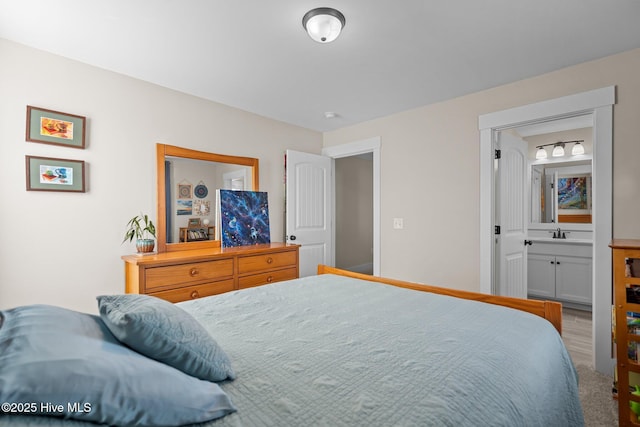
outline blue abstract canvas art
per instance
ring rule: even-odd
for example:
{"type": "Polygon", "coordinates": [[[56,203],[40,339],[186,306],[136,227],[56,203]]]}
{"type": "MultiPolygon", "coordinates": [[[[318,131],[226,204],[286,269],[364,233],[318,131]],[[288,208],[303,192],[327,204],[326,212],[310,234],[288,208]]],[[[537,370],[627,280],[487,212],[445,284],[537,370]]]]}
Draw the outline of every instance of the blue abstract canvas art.
{"type": "Polygon", "coordinates": [[[568,178],[558,178],[558,209],[582,209],[580,210],[588,209],[587,198],[587,177],[572,177],[568,178]]]}
{"type": "Polygon", "coordinates": [[[267,192],[222,190],[218,190],[220,238],[222,247],[228,247],[243,246],[270,243],[270,236],[268,202],[267,192]]]}

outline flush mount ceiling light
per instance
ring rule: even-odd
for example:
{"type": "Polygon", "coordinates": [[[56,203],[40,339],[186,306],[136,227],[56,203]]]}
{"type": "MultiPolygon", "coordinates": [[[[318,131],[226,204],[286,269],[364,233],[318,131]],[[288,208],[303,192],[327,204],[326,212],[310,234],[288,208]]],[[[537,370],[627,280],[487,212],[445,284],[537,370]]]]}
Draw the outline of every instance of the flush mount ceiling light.
{"type": "Polygon", "coordinates": [[[328,43],[336,39],[339,35],[346,22],[343,14],[336,9],[323,7],[310,10],[303,16],[302,23],[304,28],[312,39],[320,43],[328,43]]]}

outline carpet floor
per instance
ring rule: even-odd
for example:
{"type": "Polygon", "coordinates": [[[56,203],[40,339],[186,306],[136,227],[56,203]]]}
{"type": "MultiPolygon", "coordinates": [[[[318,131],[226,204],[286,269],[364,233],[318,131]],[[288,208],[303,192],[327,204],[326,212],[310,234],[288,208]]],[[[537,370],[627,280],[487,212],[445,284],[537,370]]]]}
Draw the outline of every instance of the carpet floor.
{"type": "Polygon", "coordinates": [[[580,364],[576,367],[579,378],[579,394],[584,414],[585,422],[585,427],[608,427],[618,426],[618,402],[612,398],[612,384],[613,378],[597,372],[589,366],[580,364]]]}

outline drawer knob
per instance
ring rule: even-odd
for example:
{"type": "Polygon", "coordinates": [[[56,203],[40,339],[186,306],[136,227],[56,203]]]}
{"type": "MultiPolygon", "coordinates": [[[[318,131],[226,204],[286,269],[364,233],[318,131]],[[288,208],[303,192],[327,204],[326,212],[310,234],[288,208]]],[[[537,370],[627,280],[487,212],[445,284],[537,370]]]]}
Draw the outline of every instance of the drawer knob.
{"type": "Polygon", "coordinates": [[[196,268],[192,268],[190,271],[190,276],[194,277],[198,275],[199,273],[198,269],[196,268]]]}
{"type": "Polygon", "coordinates": [[[272,257],[268,257],[266,261],[268,263],[266,264],[271,264],[273,263],[273,259],[272,257]]]}
{"type": "Polygon", "coordinates": [[[273,278],[272,276],[268,276],[267,279],[267,283],[269,283],[273,282],[273,278]]]}
{"type": "Polygon", "coordinates": [[[199,294],[197,290],[194,290],[190,295],[192,299],[194,299],[199,298],[199,294]]]}

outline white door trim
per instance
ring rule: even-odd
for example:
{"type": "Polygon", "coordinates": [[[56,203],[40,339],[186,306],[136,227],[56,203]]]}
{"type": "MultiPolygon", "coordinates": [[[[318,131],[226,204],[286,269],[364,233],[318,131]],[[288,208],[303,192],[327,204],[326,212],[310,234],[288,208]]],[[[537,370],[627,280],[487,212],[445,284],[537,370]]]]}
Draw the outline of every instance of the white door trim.
{"type": "MultiPolygon", "coordinates": [[[[322,154],[333,159],[352,156],[367,153],[373,153],[373,267],[374,275],[380,276],[380,255],[381,251],[380,244],[380,145],[380,137],[374,137],[368,139],[356,141],[340,145],[328,147],[322,149],[322,154]]],[[[335,246],[333,244],[331,258],[333,265],[335,265],[335,246]]],[[[333,205],[332,223],[335,223],[335,201],[333,205]]],[[[333,227],[334,233],[334,243],[335,241],[335,227],[333,227]]],[[[335,189],[335,178],[332,184],[335,189]]],[[[333,195],[335,199],[335,190],[333,195]]]]}
{"type": "Polygon", "coordinates": [[[611,288],[612,278],[611,253],[608,244],[612,237],[612,141],[613,129],[612,114],[615,101],[615,85],[603,88],[479,116],[480,147],[480,291],[491,294],[494,273],[493,234],[494,203],[493,168],[493,135],[496,131],[530,123],[540,122],[587,113],[593,113],[595,141],[593,159],[594,178],[593,183],[594,200],[593,277],[593,327],[595,367],[597,371],[611,375],[614,363],[610,352],[611,314],[611,288]]]}

